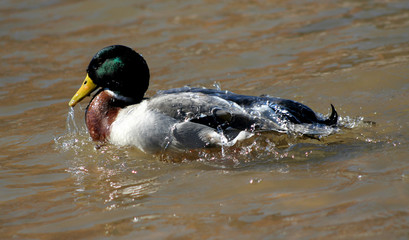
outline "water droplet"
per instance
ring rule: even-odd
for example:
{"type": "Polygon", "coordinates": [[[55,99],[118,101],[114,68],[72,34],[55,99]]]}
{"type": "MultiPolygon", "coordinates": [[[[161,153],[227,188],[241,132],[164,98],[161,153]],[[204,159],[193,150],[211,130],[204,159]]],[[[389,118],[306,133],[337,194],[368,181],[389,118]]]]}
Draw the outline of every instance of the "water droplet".
{"type": "Polygon", "coordinates": [[[252,184],[256,184],[261,182],[263,180],[259,178],[253,178],[251,179],[250,179],[249,183],[252,184]]]}
{"type": "Polygon", "coordinates": [[[214,82],[213,84],[213,88],[214,86],[217,90],[221,91],[221,86],[219,82],[214,82]]]}
{"type": "Polygon", "coordinates": [[[75,112],[73,107],[70,107],[68,112],[67,117],[66,123],[67,125],[67,130],[69,134],[75,134],[79,132],[79,130],[76,124],[75,119],[75,112]]]}

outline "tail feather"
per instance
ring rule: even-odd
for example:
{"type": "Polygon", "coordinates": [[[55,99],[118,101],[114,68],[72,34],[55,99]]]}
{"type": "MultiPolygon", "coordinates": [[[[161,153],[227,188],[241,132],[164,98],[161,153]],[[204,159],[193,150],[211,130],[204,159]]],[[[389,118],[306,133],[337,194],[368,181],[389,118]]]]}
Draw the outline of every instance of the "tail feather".
{"type": "Polygon", "coordinates": [[[321,123],[331,126],[333,126],[337,124],[338,118],[338,114],[335,109],[335,108],[331,103],[331,112],[332,110],[330,117],[327,119],[322,121],[321,123]]]}

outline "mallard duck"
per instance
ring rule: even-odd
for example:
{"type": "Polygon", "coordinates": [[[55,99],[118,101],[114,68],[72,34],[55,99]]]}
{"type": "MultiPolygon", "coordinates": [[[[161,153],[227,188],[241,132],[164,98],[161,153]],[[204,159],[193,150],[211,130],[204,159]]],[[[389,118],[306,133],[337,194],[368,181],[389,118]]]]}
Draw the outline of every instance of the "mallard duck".
{"type": "Polygon", "coordinates": [[[190,149],[219,146],[230,146],[241,140],[251,137],[254,133],[268,131],[287,133],[300,129],[304,129],[302,133],[309,135],[320,134],[319,128],[336,128],[338,115],[331,103],[332,112],[329,118],[325,119],[318,115],[308,107],[295,101],[267,96],[249,96],[213,89],[186,87],[161,91],[151,98],[143,98],[148,88],[150,76],[148,65],[142,56],[131,48],[120,45],[112,45],[104,48],[97,52],[90,62],[86,71],[87,75],[81,87],[69,102],[69,106],[73,107],[79,102],[94,91],[99,89],[92,98],[86,110],[86,124],[93,141],[109,142],[121,146],[135,146],[145,152],[155,152],[167,149],[190,149]],[[297,128],[297,126],[310,126],[306,128],[297,128]]]}

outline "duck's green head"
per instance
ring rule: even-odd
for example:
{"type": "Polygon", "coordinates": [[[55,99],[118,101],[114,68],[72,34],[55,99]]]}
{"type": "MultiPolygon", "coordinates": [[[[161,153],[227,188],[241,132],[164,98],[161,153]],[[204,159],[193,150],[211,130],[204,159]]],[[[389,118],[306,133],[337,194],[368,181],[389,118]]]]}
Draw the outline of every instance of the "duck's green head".
{"type": "Polygon", "coordinates": [[[68,104],[72,107],[99,87],[111,90],[122,96],[129,97],[137,100],[142,99],[144,94],[148,88],[150,75],[148,66],[143,57],[132,49],[128,47],[120,45],[113,45],[101,49],[92,59],[87,69],[87,75],[82,85],[68,104]]]}

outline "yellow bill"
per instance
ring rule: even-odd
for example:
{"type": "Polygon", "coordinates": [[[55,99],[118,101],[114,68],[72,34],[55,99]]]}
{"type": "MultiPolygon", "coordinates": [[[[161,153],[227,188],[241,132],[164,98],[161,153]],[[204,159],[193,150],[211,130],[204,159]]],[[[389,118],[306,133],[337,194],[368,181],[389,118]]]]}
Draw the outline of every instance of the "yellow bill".
{"type": "Polygon", "coordinates": [[[87,75],[83,83],[80,88],[73,97],[70,101],[69,104],[70,107],[73,107],[84,98],[97,88],[97,85],[94,84],[91,78],[87,75]]]}

